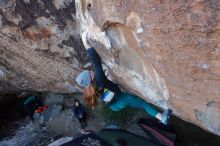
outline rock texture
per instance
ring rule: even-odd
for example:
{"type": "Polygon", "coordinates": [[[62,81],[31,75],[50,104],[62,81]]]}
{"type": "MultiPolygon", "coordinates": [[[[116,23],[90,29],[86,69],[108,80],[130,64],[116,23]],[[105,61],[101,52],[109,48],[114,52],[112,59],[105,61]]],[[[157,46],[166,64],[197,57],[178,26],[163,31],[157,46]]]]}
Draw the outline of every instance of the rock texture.
{"type": "Polygon", "coordinates": [[[171,107],[176,115],[203,128],[220,135],[220,38],[220,1],[216,0],[177,1],[141,0],[114,0],[110,1],[90,0],[76,0],[76,7],[77,17],[83,29],[87,29],[90,33],[93,44],[101,55],[105,64],[108,66],[113,76],[113,79],[126,89],[132,91],[147,100],[163,108],[171,107]]]}
{"type": "Polygon", "coordinates": [[[78,25],[75,18],[75,2],[71,0],[37,0],[1,0],[0,3],[0,82],[0,91],[29,90],[61,92],[75,92],[74,84],[74,80],[73,80],[81,68],[86,62],[86,53],[79,36],[78,25]]]}
{"type": "Polygon", "coordinates": [[[83,30],[88,30],[91,42],[96,48],[110,72],[112,79],[125,89],[135,93],[146,100],[163,108],[171,108],[176,115],[207,130],[220,135],[220,36],[220,1],[216,0],[175,1],[143,0],[113,0],[109,1],[97,0],[0,0],[0,91],[25,90],[50,91],[57,92],[75,92],[74,83],[73,79],[87,62],[86,53],[82,45],[79,34],[83,30]]]}

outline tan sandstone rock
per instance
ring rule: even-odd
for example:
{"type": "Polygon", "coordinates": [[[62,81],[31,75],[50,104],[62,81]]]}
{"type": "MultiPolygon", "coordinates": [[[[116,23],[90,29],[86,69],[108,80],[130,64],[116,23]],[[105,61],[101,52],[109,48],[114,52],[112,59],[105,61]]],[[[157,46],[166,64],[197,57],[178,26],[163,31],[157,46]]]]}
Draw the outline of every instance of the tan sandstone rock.
{"type": "Polygon", "coordinates": [[[172,1],[146,0],[50,0],[43,1],[39,0],[34,1],[28,0],[0,0],[0,91],[27,90],[62,92],[75,92],[75,86],[74,79],[83,66],[87,65],[86,53],[83,47],[79,34],[84,30],[88,30],[91,38],[91,42],[102,57],[105,64],[109,69],[112,79],[116,82],[124,89],[135,93],[144,99],[164,109],[168,107],[172,109],[176,115],[187,121],[195,124],[203,128],[216,134],[220,135],[220,21],[220,1],[216,0],[172,1]]]}
{"type": "Polygon", "coordinates": [[[75,4],[73,0],[64,1],[48,0],[48,1],[6,0],[2,0],[0,3],[0,19],[1,17],[0,30],[0,92],[6,92],[20,90],[50,91],[55,92],[76,92],[74,79],[84,64],[86,64],[86,53],[81,41],[78,29],[78,25],[75,19],[75,4]]]}
{"type": "Polygon", "coordinates": [[[134,92],[146,100],[164,108],[170,107],[176,115],[207,130],[220,135],[220,52],[220,1],[206,1],[201,0],[193,1],[168,1],[146,0],[114,0],[110,1],[98,0],[76,0],[76,5],[77,17],[83,30],[88,30],[92,39],[96,41],[94,44],[102,57],[104,62],[111,70],[114,80],[126,89],[134,92]]]}

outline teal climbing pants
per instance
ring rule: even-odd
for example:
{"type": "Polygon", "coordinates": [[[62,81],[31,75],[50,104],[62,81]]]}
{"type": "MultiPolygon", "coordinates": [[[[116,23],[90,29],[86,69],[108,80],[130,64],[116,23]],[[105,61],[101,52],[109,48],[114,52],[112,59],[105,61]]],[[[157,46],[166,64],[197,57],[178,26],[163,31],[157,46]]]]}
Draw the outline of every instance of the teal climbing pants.
{"type": "Polygon", "coordinates": [[[120,111],[122,109],[126,108],[128,106],[136,108],[141,108],[145,110],[148,114],[154,117],[159,113],[157,109],[156,109],[150,104],[144,100],[137,96],[127,93],[121,92],[120,94],[116,95],[115,94],[114,101],[108,106],[112,109],[110,110],[116,111],[120,111]]]}

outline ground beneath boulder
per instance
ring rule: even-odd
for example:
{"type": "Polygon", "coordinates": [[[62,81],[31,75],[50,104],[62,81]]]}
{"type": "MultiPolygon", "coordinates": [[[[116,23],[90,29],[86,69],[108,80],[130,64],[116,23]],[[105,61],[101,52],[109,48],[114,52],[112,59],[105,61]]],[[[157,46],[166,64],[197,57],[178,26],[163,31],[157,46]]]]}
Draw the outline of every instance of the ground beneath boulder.
{"type": "MultiPolygon", "coordinates": [[[[64,137],[73,138],[80,136],[79,129],[80,131],[80,125],[77,119],[75,118],[71,109],[74,99],[78,99],[82,103],[83,103],[81,94],[63,94],[47,93],[43,93],[42,98],[44,99],[44,103],[48,105],[49,107],[45,112],[40,115],[35,117],[35,122],[33,123],[27,118],[21,119],[11,124],[11,128],[16,124],[16,129],[11,135],[6,137],[2,137],[0,143],[1,146],[26,146],[30,145],[35,146],[42,146],[50,144],[59,139],[64,137]]],[[[141,136],[145,136],[145,134],[137,124],[138,119],[143,117],[145,118],[149,118],[145,112],[141,110],[133,109],[128,108],[124,110],[117,113],[113,113],[106,107],[100,104],[97,108],[93,109],[86,107],[87,117],[87,125],[86,129],[91,130],[97,132],[106,127],[112,124],[116,124],[124,129],[141,136]]],[[[220,142],[220,138],[219,137],[209,133],[194,125],[188,123],[176,117],[172,117],[171,122],[174,126],[176,130],[177,137],[177,141],[178,145],[188,145],[205,146],[207,145],[218,146],[220,142]]],[[[7,127],[10,129],[10,126],[7,127]]]]}

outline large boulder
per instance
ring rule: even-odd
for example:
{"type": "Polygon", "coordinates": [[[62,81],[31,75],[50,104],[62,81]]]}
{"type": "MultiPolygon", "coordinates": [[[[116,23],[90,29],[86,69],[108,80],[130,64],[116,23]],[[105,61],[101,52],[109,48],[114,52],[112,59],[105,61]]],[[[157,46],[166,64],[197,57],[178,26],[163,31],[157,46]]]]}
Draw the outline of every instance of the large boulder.
{"type": "Polygon", "coordinates": [[[108,1],[90,0],[0,0],[0,91],[8,91],[27,90],[61,92],[65,93],[76,92],[74,79],[81,70],[87,63],[86,54],[79,35],[82,31],[87,29],[92,43],[96,48],[110,72],[111,78],[126,90],[135,93],[147,101],[157,105],[162,108],[171,108],[176,115],[207,130],[220,135],[220,40],[220,16],[220,1],[216,0],[176,1],[142,0],[114,0],[108,1]]]}
{"type": "Polygon", "coordinates": [[[110,70],[114,81],[120,84],[120,86],[137,94],[146,100],[163,108],[171,108],[176,115],[205,129],[220,135],[220,38],[220,1],[215,0],[179,1],[131,0],[114,0],[110,1],[88,0],[76,0],[76,7],[77,17],[83,30],[88,30],[93,44],[110,70]]]}
{"type": "Polygon", "coordinates": [[[1,0],[0,3],[0,91],[34,90],[41,91],[66,92],[75,92],[74,79],[83,65],[87,63],[86,58],[86,53],[81,41],[79,33],[78,25],[75,18],[75,4],[74,0],[64,0],[60,1],[54,0],[41,0],[37,1],[33,0],[1,0]]]}
{"type": "Polygon", "coordinates": [[[48,93],[44,100],[44,105],[48,105],[61,104],[61,106],[64,102],[64,96],[60,94],[50,93],[48,93]]]}

